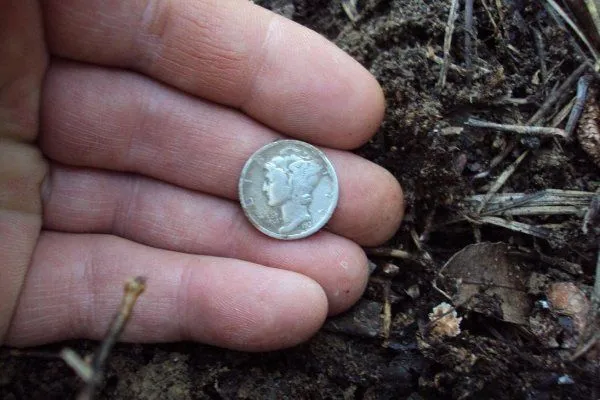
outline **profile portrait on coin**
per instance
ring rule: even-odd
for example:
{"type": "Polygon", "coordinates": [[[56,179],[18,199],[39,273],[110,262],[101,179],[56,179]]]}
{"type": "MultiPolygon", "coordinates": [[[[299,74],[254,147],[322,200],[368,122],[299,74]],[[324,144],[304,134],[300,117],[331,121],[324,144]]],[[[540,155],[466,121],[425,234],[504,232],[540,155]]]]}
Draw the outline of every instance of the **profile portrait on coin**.
{"type": "Polygon", "coordinates": [[[288,148],[281,151],[281,153],[265,163],[264,167],[266,171],[263,189],[267,197],[269,206],[280,208],[283,224],[279,229],[279,233],[284,234],[291,232],[299,226],[312,221],[312,216],[310,212],[310,206],[313,199],[312,193],[318,185],[321,178],[322,167],[308,157],[304,157],[293,149],[288,148]]]}

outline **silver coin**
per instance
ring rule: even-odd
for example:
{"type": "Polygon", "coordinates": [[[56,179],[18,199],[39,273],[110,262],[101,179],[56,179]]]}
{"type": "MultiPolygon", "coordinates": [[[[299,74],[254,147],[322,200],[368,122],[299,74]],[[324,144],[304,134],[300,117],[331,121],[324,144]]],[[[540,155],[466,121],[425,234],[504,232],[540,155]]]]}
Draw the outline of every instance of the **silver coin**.
{"type": "Polygon", "coordinates": [[[315,233],[327,223],[336,208],[339,193],[337,176],[331,163],[323,152],[308,143],[295,140],[279,140],[266,145],[254,153],[247,161],[242,171],[239,183],[239,196],[241,205],[247,217],[256,228],[265,234],[274,238],[288,240],[304,238],[315,233]]]}

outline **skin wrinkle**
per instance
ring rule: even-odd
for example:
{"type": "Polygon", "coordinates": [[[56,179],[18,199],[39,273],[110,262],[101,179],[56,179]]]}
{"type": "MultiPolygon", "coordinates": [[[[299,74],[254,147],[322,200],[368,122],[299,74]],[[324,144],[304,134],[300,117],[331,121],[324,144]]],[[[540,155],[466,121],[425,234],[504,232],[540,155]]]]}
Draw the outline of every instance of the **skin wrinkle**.
{"type": "Polygon", "coordinates": [[[259,75],[262,73],[268,58],[269,49],[277,33],[278,20],[278,16],[273,15],[267,24],[267,28],[258,51],[256,52],[258,56],[253,68],[249,68],[250,72],[247,76],[251,76],[253,78],[249,80],[248,89],[242,97],[236,107],[246,113],[249,105],[255,102],[255,96],[259,89],[259,75]]]}
{"type": "MultiPolygon", "coordinates": [[[[231,342],[240,345],[246,344],[260,347],[262,334],[254,328],[261,327],[266,331],[271,333],[272,327],[272,315],[274,310],[272,308],[272,302],[264,302],[264,296],[271,297],[268,288],[273,286],[273,281],[265,279],[252,287],[254,301],[251,306],[261,309],[261,313],[248,313],[247,307],[238,310],[237,315],[242,317],[243,323],[232,318],[228,328],[223,331],[227,332],[223,335],[231,342]]],[[[222,311],[226,310],[230,307],[224,301],[215,308],[222,311]]]]}
{"type": "MultiPolygon", "coordinates": [[[[124,168],[139,171],[136,167],[144,157],[142,153],[151,154],[162,163],[166,163],[163,168],[177,173],[182,177],[194,178],[193,170],[200,168],[193,163],[194,157],[186,157],[181,151],[187,147],[179,143],[184,139],[180,135],[168,136],[161,132],[150,134],[156,130],[155,125],[169,121],[178,116],[177,122],[180,126],[182,121],[186,121],[190,118],[181,112],[175,104],[165,100],[164,86],[160,85],[155,86],[139,85],[143,87],[142,94],[138,98],[135,115],[138,115],[137,122],[127,136],[129,145],[128,149],[122,157],[123,164],[128,165],[124,168]],[[184,169],[179,168],[182,158],[188,167],[184,169]],[[155,146],[148,146],[148,144],[157,142],[155,146]]],[[[212,149],[205,149],[205,154],[215,154],[220,162],[210,164],[208,168],[201,169],[216,172],[224,169],[222,164],[228,162],[224,157],[223,150],[229,150],[233,144],[238,145],[236,138],[229,135],[224,134],[220,137],[228,139],[228,143],[212,149]]],[[[204,126],[203,131],[210,130],[210,126],[204,126]]],[[[135,77],[131,77],[136,81],[143,81],[135,77]]],[[[210,178],[210,173],[207,180],[215,180],[210,178]]],[[[195,127],[190,122],[189,127],[195,127]]],[[[167,122],[167,127],[171,124],[167,122]]]]}
{"type": "MultiPolygon", "coordinates": [[[[97,264],[102,257],[102,255],[99,251],[98,247],[94,246],[90,252],[85,252],[83,260],[77,265],[82,269],[81,274],[81,279],[79,276],[73,283],[73,288],[79,288],[82,280],[87,289],[83,292],[83,298],[72,296],[80,301],[71,303],[75,311],[76,309],[81,320],[71,319],[72,322],[80,326],[71,326],[71,332],[77,332],[76,336],[89,337],[94,337],[94,335],[99,328],[97,323],[98,321],[98,295],[97,291],[102,291],[102,286],[100,285],[97,264]]],[[[83,252],[79,251],[80,256],[83,252]]]]}
{"type": "MultiPolygon", "coordinates": [[[[232,49],[216,46],[210,37],[219,37],[219,28],[229,25],[228,21],[223,19],[220,12],[211,12],[210,9],[222,6],[219,2],[205,1],[201,4],[205,9],[202,13],[189,10],[176,13],[172,12],[172,2],[168,2],[164,6],[153,9],[154,16],[142,29],[146,34],[138,37],[151,38],[153,50],[150,55],[148,50],[144,58],[152,58],[150,63],[142,64],[138,61],[132,60],[136,69],[149,71],[160,70],[164,73],[173,76],[185,86],[187,81],[194,81],[200,78],[197,73],[198,68],[219,66],[219,70],[205,69],[207,76],[199,81],[195,86],[206,87],[214,87],[218,92],[220,88],[226,88],[230,92],[235,86],[239,86],[239,82],[232,82],[227,76],[246,76],[244,71],[240,71],[240,65],[244,65],[244,61],[251,58],[246,48],[232,49]],[[196,45],[188,36],[185,41],[175,41],[178,30],[196,31],[201,32],[194,36],[200,44],[196,45]],[[213,17],[202,21],[191,16],[210,15],[213,17]],[[179,59],[188,59],[192,61],[187,65],[179,64],[179,59]],[[200,54],[195,54],[195,48],[202,48],[206,49],[200,54]],[[170,72],[169,65],[176,66],[177,73],[170,72]],[[160,59],[164,64],[156,62],[160,59]]],[[[231,46],[235,45],[240,46],[244,43],[240,41],[227,43],[231,46]]],[[[236,87],[236,92],[245,92],[242,88],[236,87]]],[[[144,42],[139,48],[146,48],[148,43],[144,42]]]]}
{"type": "Polygon", "coordinates": [[[140,185],[139,180],[134,176],[124,176],[126,181],[122,191],[118,194],[113,220],[111,226],[111,231],[118,235],[118,236],[127,237],[128,229],[130,225],[132,210],[135,209],[137,195],[140,185]]]}
{"type": "MultiPolygon", "coordinates": [[[[135,96],[132,106],[136,109],[133,113],[135,122],[131,130],[126,134],[128,144],[127,151],[120,156],[125,169],[139,172],[137,166],[140,160],[145,160],[144,153],[153,155],[157,162],[164,162],[174,155],[173,146],[169,141],[165,142],[161,141],[159,146],[148,145],[156,141],[155,137],[166,136],[170,136],[162,132],[152,135],[153,128],[159,119],[166,114],[162,110],[168,108],[169,104],[165,105],[161,105],[165,99],[165,93],[160,90],[161,85],[137,85],[140,87],[139,94],[135,96]]],[[[129,81],[140,82],[144,80],[140,77],[131,74],[129,81]]],[[[115,133],[113,132],[107,132],[108,135],[115,133]]]]}
{"type": "Polygon", "coordinates": [[[196,326],[192,322],[194,319],[191,314],[191,307],[192,303],[186,300],[193,296],[193,292],[190,285],[194,282],[193,275],[199,272],[191,266],[191,258],[186,266],[188,268],[183,268],[179,277],[179,289],[176,296],[177,328],[178,340],[193,340],[195,335],[191,330],[191,326],[196,326]],[[182,281],[185,284],[181,284],[182,281]]]}
{"type": "MultiPolygon", "coordinates": [[[[32,318],[30,318],[19,333],[18,339],[25,341],[35,339],[39,336],[57,331],[62,327],[62,323],[55,317],[64,313],[63,309],[70,306],[60,301],[63,294],[69,290],[70,281],[60,280],[54,291],[55,286],[49,285],[53,289],[48,289],[47,282],[42,282],[36,279],[33,282],[29,276],[27,284],[34,285],[34,291],[35,295],[29,298],[30,304],[28,308],[34,310],[32,318]],[[38,326],[46,326],[43,331],[36,330],[38,326]],[[36,305],[31,308],[31,304],[36,305]],[[44,323],[49,320],[49,324],[44,323]]],[[[48,258],[48,264],[51,266],[54,254],[48,258]]],[[[7,334],[8,340],[13,335],[10,329],[7,334]]],[[[38,247],[43,245],[43,236],[38,247]]]]}
{"type": "MultiPolygon", "coordinates": [[[[127,144],[126,144],[124,153],[122,156],[124,160],[131,160],[129,168],[135,168],[136,161],[137,159],[136,154],[139,150],[140,146],[143,146],[144,142],[143,140],[136,140],[137,136],[146,131],[145,129],[147,121],[150,117],[150,112],[152,109],[152,95],[158,93],[150,87],[144,87],[136,97],[134,102],[129,106],[136,108],[131,114],[136,116],[132,119],[134,122],[131,130],[127,130],[126,139],[127,144]]],[[[138,77],[131,76],[132,80],[138,77]]]]}

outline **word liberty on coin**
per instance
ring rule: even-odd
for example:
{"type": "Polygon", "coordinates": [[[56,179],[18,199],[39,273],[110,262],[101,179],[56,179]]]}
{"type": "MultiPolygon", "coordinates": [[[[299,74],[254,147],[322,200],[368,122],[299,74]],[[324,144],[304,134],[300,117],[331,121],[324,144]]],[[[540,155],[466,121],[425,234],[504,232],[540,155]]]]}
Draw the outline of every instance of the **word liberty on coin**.
{"type": "Polygon", "coordinates": [[[304,238],[315,233],[328,222],[337,204],[339,191],[337,176],[331,163],[322,151],[307,143],[295,140],[279,140],[266,145],[254,153],[247,161],[242,171],[239,183],[239,194],[241,205],[246,215],[254,226],[266,235],[279,239],[287,240],[304,238]]]}

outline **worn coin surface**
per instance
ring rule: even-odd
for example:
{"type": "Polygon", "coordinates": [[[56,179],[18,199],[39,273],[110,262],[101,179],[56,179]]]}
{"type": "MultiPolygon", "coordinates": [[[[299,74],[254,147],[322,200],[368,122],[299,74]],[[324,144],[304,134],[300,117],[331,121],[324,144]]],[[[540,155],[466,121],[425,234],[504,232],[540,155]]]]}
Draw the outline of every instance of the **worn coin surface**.
{"type": "Polygon", "coordinates": [[[331,163],[323,152],[308,143],[295,140],[279,140],[266,145],[254,153],[247,161],[242,171],[239,183],[239,195],[241,205],[246,215],[254,226],[266,235],[279,239],[287,240],[304,238],[315,233],[328,222],[337,204],[339,191],[336,173],[331,163]]]}

